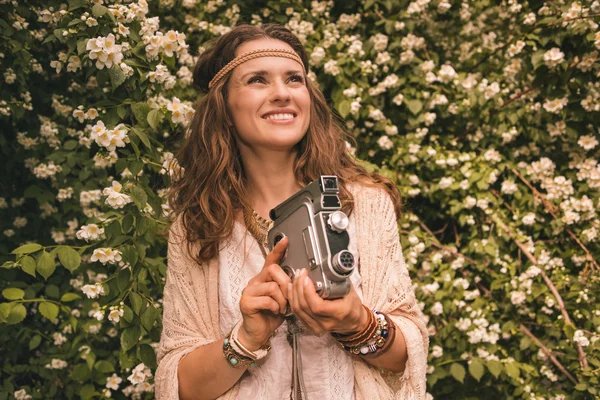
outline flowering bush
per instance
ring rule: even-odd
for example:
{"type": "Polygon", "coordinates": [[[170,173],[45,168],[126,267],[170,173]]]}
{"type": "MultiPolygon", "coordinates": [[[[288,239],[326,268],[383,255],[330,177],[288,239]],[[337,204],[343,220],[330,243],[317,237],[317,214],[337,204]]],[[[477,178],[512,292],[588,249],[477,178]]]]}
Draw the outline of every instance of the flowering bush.
{"type": "Polygon", "coordinates": [[[0,398],[152,398],[152,372],[156,365],[154,349],[159,339],[161,300],[166,267],[164,230],[169,209],[164,196],[171,174],[179,168],[172,154],[193,112],[194,91],[190,87],[193,65],[207,40],[225,33],[240,21],[284,23],[301,39],[310,53],[310,72],[357,140],[356,157],[396,182],[407,204],[399,223],[404,254],[431,332],[428,381],[432,396],[476,397],[484,390],[492,398],[585,399],[599,395],[600,359],[599,241],[600,171],[599,157],[600,67],[599,1],[519,2],[515,0],[488,2],[370,0],[365,2],[288,1],[163,0],[159,2],[98,0],[52,0],[45,2],[0,0],[0,80],[0,146],[6,171],[0,187],[1,281],[0,328],[0,398]]]}

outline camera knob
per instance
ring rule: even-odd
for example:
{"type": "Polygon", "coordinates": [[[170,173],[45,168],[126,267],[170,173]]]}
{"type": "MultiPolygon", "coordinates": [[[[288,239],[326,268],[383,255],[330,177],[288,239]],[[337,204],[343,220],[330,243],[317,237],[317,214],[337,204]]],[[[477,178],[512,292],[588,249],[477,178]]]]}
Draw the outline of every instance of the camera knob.
{"type": "Polygon", "coordinates": [[[330,228],[334,231],[340,233],[346,230],[349,224],[349,220],[347,216],[344,212],[340,211],[335,211],[329,215],[327,223],[330,228]]]}

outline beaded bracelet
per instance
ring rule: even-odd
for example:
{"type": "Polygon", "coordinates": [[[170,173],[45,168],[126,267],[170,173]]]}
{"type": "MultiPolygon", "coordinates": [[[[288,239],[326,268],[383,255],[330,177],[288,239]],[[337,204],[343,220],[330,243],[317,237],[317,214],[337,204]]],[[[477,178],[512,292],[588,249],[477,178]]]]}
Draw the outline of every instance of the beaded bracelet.
{"type": "Polygon", "coordinates": [[[366,328],[362,331],[350,336],[336,334],[332,334],[338,341],[343,349],[354,355],[359,355],[366,358],[376,357],[382,354],[388,350],[395,337],[395,326],[388,316],[375,310],[369,310],[369,323],[366,328]]]}

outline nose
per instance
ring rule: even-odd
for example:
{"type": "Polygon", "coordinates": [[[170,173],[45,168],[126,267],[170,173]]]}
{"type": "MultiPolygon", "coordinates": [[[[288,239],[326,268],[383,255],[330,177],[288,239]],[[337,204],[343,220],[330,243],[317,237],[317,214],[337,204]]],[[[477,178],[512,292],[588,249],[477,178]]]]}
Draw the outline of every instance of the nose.
{"type": "Polygon", "coordinates": [[[288,86],[286,85],[284,81],[278,79],[274,81],[272,85],[271,100],[273,102],[286,102],[290,100],[291,96],[288,86]]]}

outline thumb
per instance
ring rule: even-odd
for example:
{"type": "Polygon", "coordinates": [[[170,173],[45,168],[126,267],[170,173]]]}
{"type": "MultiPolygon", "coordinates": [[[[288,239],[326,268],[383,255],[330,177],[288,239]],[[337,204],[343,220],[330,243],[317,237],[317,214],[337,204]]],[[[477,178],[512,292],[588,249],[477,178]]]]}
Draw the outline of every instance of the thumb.
{"type": "Polygon", "coordinates": [[[288,243],[288,239],[289,238],[285,237],[279,241],[265,259],[265,266],[273,264],[278,264],[285,253],[288,243]]]}

